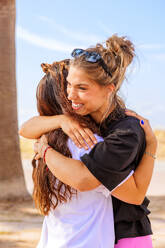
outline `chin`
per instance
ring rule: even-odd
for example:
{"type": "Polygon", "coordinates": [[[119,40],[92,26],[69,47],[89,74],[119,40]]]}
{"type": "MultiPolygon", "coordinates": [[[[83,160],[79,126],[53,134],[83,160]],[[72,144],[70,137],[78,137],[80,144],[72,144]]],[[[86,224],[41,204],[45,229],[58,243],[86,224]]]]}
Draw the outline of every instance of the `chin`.
{"type": "Polygon", "coordinates": [[[75,109],[75,113],[76,113],[83,116],[90,114],[86,111],[77,110],[77,112],[75,109]]]}

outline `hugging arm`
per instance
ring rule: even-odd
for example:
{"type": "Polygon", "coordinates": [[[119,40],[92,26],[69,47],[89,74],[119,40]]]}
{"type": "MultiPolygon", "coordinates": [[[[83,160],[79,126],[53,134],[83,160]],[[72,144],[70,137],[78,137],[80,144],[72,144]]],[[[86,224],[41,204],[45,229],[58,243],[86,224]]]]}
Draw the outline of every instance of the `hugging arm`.
{"type": "MultiPolygon", "coordinates": [[[[53,149],[49,149],[46,153],[45,157],[47,165],[51,171],[58,179],[76,189],[80,191],[85,191],[93,189],[97,187],[101,184],[101,180],[98,179],[97,173],[90,170],[87,167],[82,161],[72,159],[64,156],[53,149]]],[[[154,159],[146,154],[144,154],[137,168],[132,176],[122,184],[115,188],[115,174],[113,174],[113,178],[108,178],[110,183],[107,188],[111,191],[113,195],[119,199],[128,203],[140,205],[142,203],[149,184],[150,182],[154,165],[154,159]]],[[[148,137],[152,137],[151,133],[152,131],[149,126],[147,122],[144,127],[143,127],[147,135],[147,140],[146,151],[155,154],[156,150],[157,144],[156,140],[154,136],[149,141],[148,137]]],[[[35,152],[39,153],[41,157],[43,156],[41,150],[47,147],[47,143],[41,138],[39,142],[35,146],[35,152]]],[[[102,144],[96,144],[99,146],[102,144]]],[[[123,180],[126,176],[126,174],[123,178],[123,180]]],[[[130,173],[126,172],[127,175],[130,173]]]]}
{"type": "MultiPolygon", "coordinates": [[[[139,205],[143,202],[145,196],[152,177],[153,170],[154,166],[154,159],[146,154],[144,154],[138,166],[133,175],[129,178],[122,184],[111,192],[112,195],[119,199],[128,203],[139,205]]],[[[154,144],[146,147],[146,150],[148,150],[152,153],[155,154],[156,150],[156,146],[154,144]]]]}
{"type": "MultiPolygon", "coordinates": [[[[124,123],[121,123],[118,127],[116,132],[112,133],[106,138],[104,142],[96,145],[88,155],[84,155],[81,159],[93,175],[107,188],[111,191],[112,195],[119,199],[128,203],[140,205],[143,201],[151,179],[153,171],[154,165],[154,158],[147,154],[151,154],[155,155],[157,146],[157,142],[155,137],[149,124],[146,119],[143,127],[145,131],[147,141],[145,151],[149,153],[144,153],[140,162],[138,162],[138,165],[133,175],[128,178],[124,183],[120,184],[130,173],[133,168],[134,170],[134,163],[136,163],[136,156],[142,144],[142,141],[144,138],[143,130],[140,128],[138,123],[134,121],[130,129],[126,121],[126,126],[123,128],[124,123]],[[136,130],[138,132],[133,132],[136,130]]],[[[84,185],[84,190],[88,190],[88,184],[84,185]]]]}
{"type": "Polygon", "coordinates": [[[61,128],[60,127],[61,119],[62,115],[58,115],[56,116],[35,116],[30,119],[24,123],[22,125],[19,131],[19,134],[25,138],[32,139],[37,139],[42,135],[46,133],[55,129],[61,128]]]}
{"type": "Polygon", "coordinates": [[[145,152],[137,168],[132,176],[124,183],[119,187],[117,187],[113,192],[112,190],[112,195],[121,200],[120,195],[122,195],[122,200],[128,202],[129,199],[131,204],[130,194],[131,195],[135,194],[135,198],[137,199],[137,204],[143,203],[142,202],[146,193],[151,180],[154,166],[154,159],[152,155],[156,155],[157,145],[157,141],[155,136],[152,130],[148,120],[145,119],[139,115],[131,111],[127,111],[128,116],[133,116],[139,119],[140,120],[140,124],[143,129],[144,129],[145,133],[146,143],[146,147],[145,152]],[[131,192],[131,194],[129,193],[128,195],[127,191],[127,187],[129,187],[129,192],[131,192]],[[144,124],[141,124],[141,120],[143,120],[144,124]]]}
{"type": "Polygon", "coordinates": [[[91,130],[87,128],[82,127],[78,122],[68,115],[57,115],[55,116],[36,116],[30,119],[24,123],[21,127],[19,131],[19,134],[24,137],[30,139],[37,139],[47,132],[57,129],[62,128],[62,129],[71,139],[75,144],[77,146],[80,148],[83,147],[86,149],[88,149],[87,145],[92,148],[95,143],[96,145],[97,141],[91,130]]]}

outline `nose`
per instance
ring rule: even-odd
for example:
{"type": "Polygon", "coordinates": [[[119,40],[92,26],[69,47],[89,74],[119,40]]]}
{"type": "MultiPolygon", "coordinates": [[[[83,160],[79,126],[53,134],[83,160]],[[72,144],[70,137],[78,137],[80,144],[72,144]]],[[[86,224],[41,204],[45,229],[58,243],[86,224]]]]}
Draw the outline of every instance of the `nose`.
{"type": "Polygon", "coordinates": [[[75,100],[77,98],[77,94],[75,90],[76,89],[74,89],[70,87],[69,88],[68,90],[67,88],[68,99],[71,100],[75,100]]]}

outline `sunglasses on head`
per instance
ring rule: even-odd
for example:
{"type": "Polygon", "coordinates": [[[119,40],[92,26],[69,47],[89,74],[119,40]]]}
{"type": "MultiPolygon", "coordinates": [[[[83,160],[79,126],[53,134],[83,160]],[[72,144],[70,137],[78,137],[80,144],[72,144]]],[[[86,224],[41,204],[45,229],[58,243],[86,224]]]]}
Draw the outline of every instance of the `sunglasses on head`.
{"type": "Polygon", "coordinates": [[[104,61],[99,53],[93,51],[89,52],[91,51],[88,51],[78,48],[77,48],[73,50],[71,54],[72,57],[77,58],[83,56],[84,56],[85,60],[86,61],[91,63],[95,63],[99,62],[102,67],[107,74],[111,77],[112,77],[112,75],[104,61]]]}

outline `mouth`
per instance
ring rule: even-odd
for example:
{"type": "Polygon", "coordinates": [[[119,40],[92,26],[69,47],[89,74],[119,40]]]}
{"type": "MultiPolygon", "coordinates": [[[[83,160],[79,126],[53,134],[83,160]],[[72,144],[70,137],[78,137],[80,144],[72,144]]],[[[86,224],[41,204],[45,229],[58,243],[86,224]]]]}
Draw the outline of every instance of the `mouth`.
{"type": "Polygon", "coordinates": [[[84,105],[82,104],[76,104],[72,102],[72,107],[74,110],[78,110],[84,105]]]}

